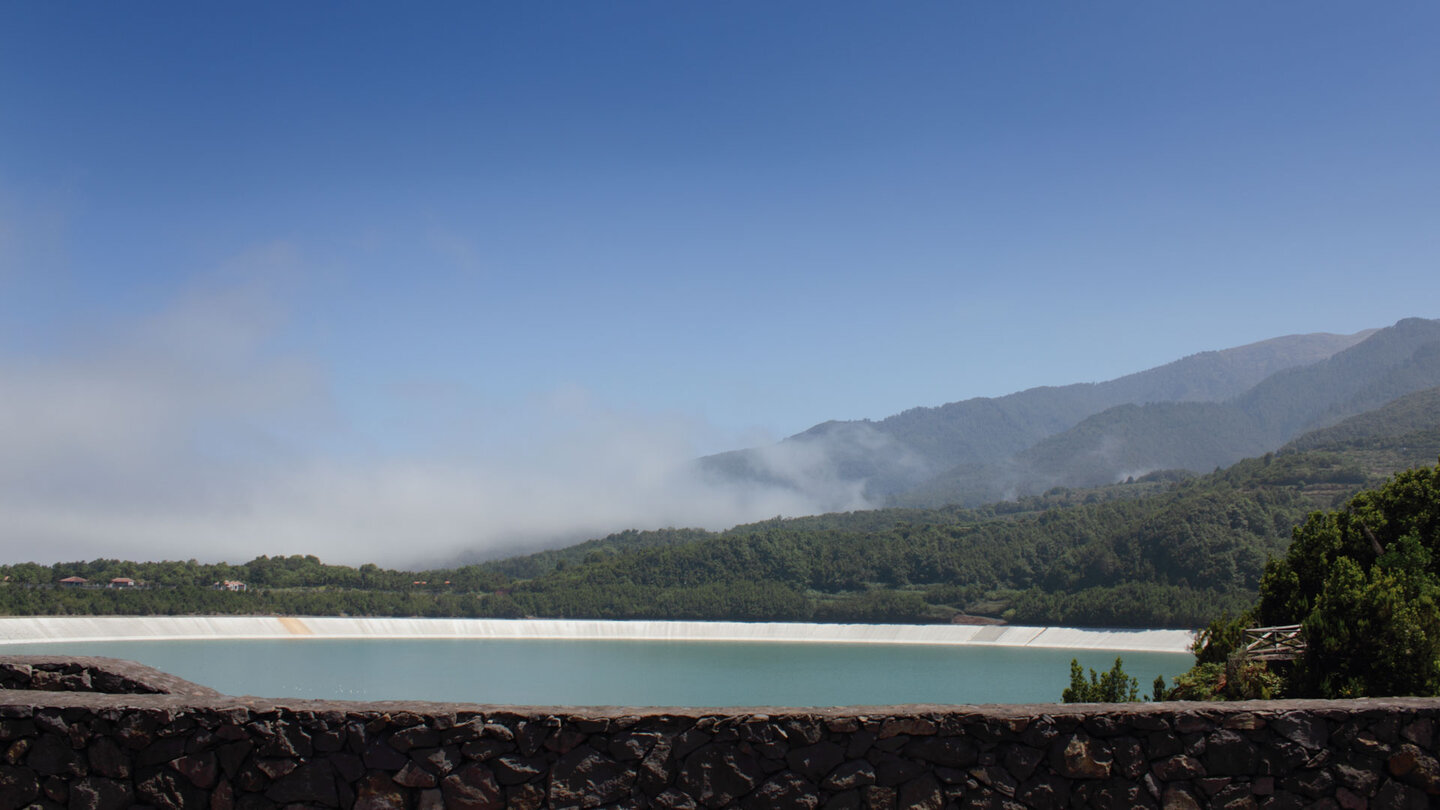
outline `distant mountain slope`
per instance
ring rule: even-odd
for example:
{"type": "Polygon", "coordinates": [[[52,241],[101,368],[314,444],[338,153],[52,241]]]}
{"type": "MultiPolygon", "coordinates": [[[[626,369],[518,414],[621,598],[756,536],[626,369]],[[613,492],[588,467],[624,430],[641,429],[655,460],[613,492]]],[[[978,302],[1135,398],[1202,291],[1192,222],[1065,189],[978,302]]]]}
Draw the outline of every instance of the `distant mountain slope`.
{"type": "MultiPolygon", "coordinates": [[[[1386,475],[1440,455],[1440,437],[1424,440],[1427,406],[1411,400],[1349,423],[1350,433],[1309,435],[1302,442],[1316,449],[1266,454],[1202,476],[1165,475],[1099,489],[1061,490],[975,509],[890,509],[761,522],[685,539],[667,531],[607,538],[570,565],[539,565],[540,575],[511,585],[507,603],[516,613],[577,618],[729,618],[840,621],[946,621],[958,612],[1022,622],[1117,626],[1195,626],[1251,602],[1266,559],[1284,552],[1292,527],[1318,508],[1330,508],[1386,475]]],[[[538,557],[520,561],[523,568],[545,562],[538,557]]],[[[515,560],[490,565],[497,570],[514,567],[515,560]]]]}
{"type": "Polygon", "coordinates": [[[1286,336],[1221,351],[1201,352],[1159,367],[1106,382],[1035,388],[998,398],[977,398],[935,407],[914,408],[880,421],[828,421],[772,446],[723,453],[701,459],[702,468],[720,480],[789,486],[818,496],[836,490],[848,495],[858,488],[871,498],[905,492],[956,466],[998,464],[1042,440],[1075,426],[1084,418],[1118,405],[1157,402],[1216,402],[1235,397],[1279,371],[1321,361],[1368,338],[1374,330],[1351,335],[1315,334],[1286,336]]]}
{"type": "Polygon", "coordinates": [[[1156,403],[1147,405],[1121,405],[1085,419],[1076,427],[1045,439],[1005,462],[987,465],[962,465],[890,500],[897,505],[914,506],[954,503],[970,505],[1042,492],[1054,487],[1095,487],[1164,469],[1210,470],[1263,451],[1266,446],[1260,431],[1241,413],[1219,403],[1156,403]]]}
{"type": "Polygon", "coordinates": [[[962,464],[893,499],[895,503],[913,506],[952,503],[972,504],[1059,486],[1093,486],[1158,469],[1209,470],[1273,450],[1303,430],[1329,425],[1344,417],[1370,410],[1411,392],[1440,384],[1440,321],[1405,319],[1322,361],[1278,372],[1226,403],[1158,403],[1118,406],[1088,417],[1074,427],[1040,441],[1005,462],[982,466],[962,464]]]}
{"type": "Polygon", "coordinates": [[[1421,454],[1419,461],[1426,462],[1435,461],[1430,450],[1440,446],[1440,387],[1416,392],[1396,399],[1382,407],[1344,420],[1332,426],[1306,433],[1280,448],[1282,453],[1316,450],[1351,451],[1397,451],[1421,454]]]}
{"type": "Polygon", "coordinates": [[[1440,321],[1411,318],[1377,331],[1361,342],[1321,362],[1277,372],[1235,400],[1235,404],[1254,419],[1272,442],[1282,443],[1304,431],[1333,424],[1343,418],[1377,408],[1405,394],[1440,385],[1440,321]]]}
{"type": "Polygon", "coordinates": [[[511,583],[508,598],[517,613],[578,618],[731,618],[842,621],[946,621],[957,611],[1024,622],[1112,626],[1193,626],[1251,602],[1266,559],[1284,552],[1295,525],[1316,509],[1329,509],[1399,469],[1432,464],[1440,451],[1440,390],[1428,390],[1299,438],[1281,452],[1264,454],[1202,476],[1163,474],[1104,488],[1061,490],[973,509],[888,509],[759,522],[716,532],[677,531],[627,532],[570,549],[488,564],[491,571],[528,571],[528,581],[511,583]]]}

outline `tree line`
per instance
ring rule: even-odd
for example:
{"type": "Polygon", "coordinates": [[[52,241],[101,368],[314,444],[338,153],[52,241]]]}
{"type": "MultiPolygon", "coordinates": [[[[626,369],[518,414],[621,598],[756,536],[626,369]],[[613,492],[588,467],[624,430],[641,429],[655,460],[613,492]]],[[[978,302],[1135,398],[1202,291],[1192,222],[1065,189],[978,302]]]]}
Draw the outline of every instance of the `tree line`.
{"type": "Polygon", "coordinates": [[[1338,509],[1313,513],[1295,529],[1287,553],[1267,563],[1256,600],[1242,611],[1212,621],[1196,642],[1196,664],[1166,695],[1178,699],[1225,699],[1300,697],[1345,698],[1392,695],[1440,695],[1440,467],[1403,470],[1378,488],[1359,493],[1338,509]],[[1260,660],[1246,654],[1246,628],[1298,626],[1303,649],[1294,659],[1260,660]]]}
{"type": "Polygon", "coordinates": [[[1208,475],[1161,474],[1092,490],[1061,490],[981,508],[889,509],[763,521],[716,533],[692,528],[625,532],[572,547],[487,563],[419,571],[325,564],[314,556],[260,557],[245,563],[93,561],[1,566],[0,611],[13,615],[97,613],[290,613],[315,615],[517,617],[941,623],[963,613],[1020,623],[1124,627],[1197,627],[1246,610],[1259,594],[1268,559],[1285,555],[1292,529],[1317,508],[1353,493],[1372,478],[1349,453],[1310,450],[1266,455],[1208,475]],[[145,589],[59,588],[54,585],[70,575],[101,583],[123,576],[145,583],[145,589]],[[229,579],[247,583],[244,593],[215,592],[210,585],[229,579]]]}

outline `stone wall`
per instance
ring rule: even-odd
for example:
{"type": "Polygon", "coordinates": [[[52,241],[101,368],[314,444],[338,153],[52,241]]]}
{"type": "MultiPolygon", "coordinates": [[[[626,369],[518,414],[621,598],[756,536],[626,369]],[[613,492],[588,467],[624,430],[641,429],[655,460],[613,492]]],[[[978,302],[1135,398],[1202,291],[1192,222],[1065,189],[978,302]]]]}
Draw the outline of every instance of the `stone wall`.
{"type": "Polygon", "coordinates": [[[93,659],[0,658],[0,807],[173,808],[363,807],[368,808],[634,807],[877,808],[1245,807],[1424,808],[1440,802],[1440,765],[1435,757],[1440,699],[1145,704],[1125,706],[913,706],[824,709],[693,710],[533,708],[440,704],[313,702],[227,697],[131,663],[93,659]]]}
{"type": "Polygon", "coordinates": [[[184,694],[199,697],[217,697],[221,693],[133,662],[101,657],[0,656],[0,689],[77,692],[96,692],[110,694],[184,694]]]}

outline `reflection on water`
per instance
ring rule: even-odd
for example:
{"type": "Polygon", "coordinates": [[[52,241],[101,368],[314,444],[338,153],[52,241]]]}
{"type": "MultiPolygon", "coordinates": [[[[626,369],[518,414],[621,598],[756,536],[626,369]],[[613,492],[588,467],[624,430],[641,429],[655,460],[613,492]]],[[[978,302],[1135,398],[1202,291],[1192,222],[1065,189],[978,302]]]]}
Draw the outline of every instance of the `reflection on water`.
{"type": "MultiPolygon", "coordinates": [[[[407,699],[524,705],[817,706],[911,703],[1003,703],[1056,702],[1068,681],[1070,659],[1104,672],[1114,663],[1115,652],[1027,648],[758,643],[507,640],[284,640],[103,642],[0,645],[0,652],[113,656],[135,660],[229,694],[361,700],[407,699]]],[[[1157,674],[1170,680],[1193,662],[1185,654],[1124,652],[1125,670],[1139,679],[1144,694],[1157,674]]]]}

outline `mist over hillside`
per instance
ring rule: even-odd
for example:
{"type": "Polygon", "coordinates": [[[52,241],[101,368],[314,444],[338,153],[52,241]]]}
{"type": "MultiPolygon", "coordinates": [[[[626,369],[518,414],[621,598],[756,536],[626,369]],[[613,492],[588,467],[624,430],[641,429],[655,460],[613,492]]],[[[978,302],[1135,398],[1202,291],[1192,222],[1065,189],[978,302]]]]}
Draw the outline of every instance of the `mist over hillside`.
{"type": "Polygon", "coordinates": [[[1399,471],[1430,466],[1440,453],[1440,387],[1408,395],[1332,426],[1305,434],[1281,449],[1201,476],[1169,470],[1098,488],[1062,489],[974,508],[893,508],[765,520],[711,532],[697,528],[623,531],[573,546],[476,565],[419,571],[327,565],[315,557],[256,558],[242,565],[200,565],[196,561],[144,563],[112,559],[0,568],[11,587],[0,588],[0,610],[11,615],[100,613],[485,616],[558,618],[860,622],[998,622],[1070,626],[1197,627],[1253,604],[1267,561],[1285,552],[1295,528],[1317,509],[1332,509],[1399,471]],[[69,589],[56,584],[73,575],[101,581],[122,575],[163,587],[133,589],[69,589]],[[237,578],[252,585],[247,592],[215,591],[210,582],[237,578]]]}
{"type": "Polygon", "coordinates": [[[1432,387],[1302,436],[1281,449],[1201,475],[1168,470],[1097,488],[1065,488],[976,507],[894,508],[769,520],[712,532],[695,529],[629,530],[566,548],[489,563],[483,570],[513,579],[503,607],[529,615],[623,618],[723,617],[762,620],[893,622],[1001,621],[1088,626],[1195,627],[1252,603],[1268,559],[1284,554],[1294,527],[1316,510],[1334,509],[1361,490],[1377,486],[1397,471],[1430,466],[1440,454],[1440,389],[1432,387]]]}
{"type": "Polygon", "coordinates": [[[874,505],[936,506],[949,503],[970,505],[1042,492],[1055,486],[1096,486],[1161,469],[1211,470],[1274,449],[1298,434],[1377,407],[1409,393],[1440,384],[1440,321],[1411,318],[1385,328],[1344,335],[1322,333],[1286,336],[1230,349],[1202,353],[1108,382],[1036,388],[997,398],[977,398],[930,408],[915,408],[879,421],[824,422],[774,445],[724,453],[702,459],[700,466],[716,484],[780,487],[794,491],[817,503],[853,504],[858,494],[874,505]]]}

